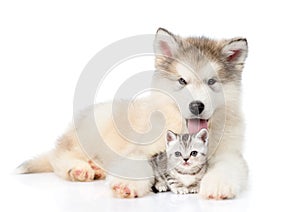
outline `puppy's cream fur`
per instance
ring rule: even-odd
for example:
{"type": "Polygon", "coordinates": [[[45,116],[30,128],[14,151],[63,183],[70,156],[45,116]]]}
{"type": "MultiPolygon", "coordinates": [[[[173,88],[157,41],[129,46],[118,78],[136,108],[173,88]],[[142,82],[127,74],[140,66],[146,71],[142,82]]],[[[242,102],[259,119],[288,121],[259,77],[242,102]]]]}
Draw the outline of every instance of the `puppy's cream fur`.
{"type": "MultiPolygon", "coordinates": [[[[206,104],[202,119],[209,119],[209,169],[202,180],[200,188],[200,195],[205,198],[222,199],[233,198],[245,188],[247,181],[247,166],[242,156],[242,147],[244,131],[244,124],[240,107],[240,86],[241,74],[247,54],[247,43],[245,39],[238,38],[227,40],[213,40],[205,38],[183,38],[176,36],[164,29],[159,29],[158,35],[166,36],[162,39],[158,37],[155,44],[157,54],[156,61],[157,73],[153,76],[154,86],[162,85],[172,88],[178,86],[177,78],[182,77],[188,79],[189,84],[184,88],[193,95],[188,98],[171,89],[179,98],[176,105],[171,98],[155,92],[149,96],[131,103],[128,109],[128,118],[132,129],[141,133],[145,133],[151,128],[150,119],[152,112],[160,111],[165,119],[165,125],[162,131],[171,130],[175,132],[187,131],[185,119],[191,118],[187,106],[190,100],[200,100],[206,104]],[[205,81],[214,76],[218,81],[214,87],[208,87],[205,81]],[[183,66],[194,70],[193,74],[189,73],[183,66]],[[166,79],[166,83],[159,82],[166,79]]],[[[112,103],[102,103],[90,108],[81,114],[81,118],[76,121],[76,128],[73,123],[58,141],[55,149],[49,152],[22,164],[17,171],[21,173],[48,172],[53,171],[59,176],[67,180],[84,181],[92,181],[96,175],[103,180],[106,175],[104,171],[91,165],[91,161],[95,161],[100,167],[102,163],[108,164],[115,159],[109,154],[104,156],[96,152],[87,156],[82,149],[77,135],[83,135],[93,143],[94,136],[90,129],[89,115],[94,114],[99,133],[109,148],[120,155],[137,159],[145,159],[165,148],[164,133],[160,136],[150,145],[137,145],[128,141],[120,134],[114,122],[118,122],[118,126],[128,125],[119,120],[112,117],[112,103]],[[91,109],[95,113],[88,113],[91,109]]],[[[109,176],[111,187],[116,197],[130,198],[144,196],[149,192],[153,179],[137,180],[123,179],[109,176]]],[[[126,102],[120,101],[117,107],[122,108],[126,106],[126,102]]],[[[119,163],[120,168],[126,168],[119,163]]]]}

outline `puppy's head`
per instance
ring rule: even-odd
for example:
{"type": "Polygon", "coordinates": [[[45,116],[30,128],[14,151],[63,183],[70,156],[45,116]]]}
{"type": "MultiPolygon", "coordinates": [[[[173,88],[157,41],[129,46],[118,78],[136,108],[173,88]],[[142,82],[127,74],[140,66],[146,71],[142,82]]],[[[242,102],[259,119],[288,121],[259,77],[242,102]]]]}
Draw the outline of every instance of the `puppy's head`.
{"type": "Polygon", "coordinates": [[[231,39],[215,40],[204,37],[193,37],[183,38],[173,34],[165,29],[159,28],[157,32],[154,44],[156,55],[155,65],[157,70],[153,80],[154,87],[162,89],[172,96],[180,108],[182,115],[186,119],[189,126],[190,133],[198,132],[202,128],[207,128],[207,123],[211,118],[216,110],[223,107],[232,99],[239,97],[241,74],[248,51],[248,46],[245,38],[235,38],[231,39]],[[227,99],[229,94],[231,99],[227,99]]]}

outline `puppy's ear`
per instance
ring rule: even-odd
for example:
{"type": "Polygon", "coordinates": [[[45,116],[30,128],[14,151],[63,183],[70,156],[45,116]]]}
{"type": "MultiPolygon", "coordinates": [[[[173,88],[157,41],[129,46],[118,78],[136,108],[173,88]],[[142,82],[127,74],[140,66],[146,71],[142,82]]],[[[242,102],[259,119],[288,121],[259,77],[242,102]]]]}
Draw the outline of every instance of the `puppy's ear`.
{"type": "Polygon", "coordinates": [[[178,48],[177,38],[170,32],[165,29],[161,28],[160,27],[157,31],[156,36],[154,43],[154,49],[156,54],[160,54],[169,57],[173,57],[176,52],[178,48]]]}
{"type": "Polygon", "coordinates": [[[229,40],[224,46],[222,49],[222,53],[224,56],[227,62],[237,64],[243,64],[247,56],[248,52],[248,47],[247,40],[244,38],[236,38],[229,40]]]}

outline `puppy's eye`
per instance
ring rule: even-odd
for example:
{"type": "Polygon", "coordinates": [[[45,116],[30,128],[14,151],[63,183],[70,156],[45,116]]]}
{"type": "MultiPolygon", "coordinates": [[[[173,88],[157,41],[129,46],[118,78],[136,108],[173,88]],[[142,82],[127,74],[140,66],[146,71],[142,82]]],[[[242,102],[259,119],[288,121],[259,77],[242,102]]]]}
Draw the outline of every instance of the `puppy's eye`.
{"type": "Polygon", "coordinates": [[[217,81],[218,80],[212,78],[208,80],[207,84],[210,85],[214,85],[217,81]]]}
{"type": "Polygon", "coordinates": [[[178,81],[181,85],[187,85],[187,83],[185,79],[181,78],[179,78],[178,81]]]}
{"type": "Polygon", "coordinates": [[[181,153],[177,151],[176,150],[175,155],[176,157],[180,157],[181,155],[181,153]]]}
{"type": "Polygon", "coordinates": [[[192,151],[190,155],[195,157],[198,153],[197,151],[192,151]]]}

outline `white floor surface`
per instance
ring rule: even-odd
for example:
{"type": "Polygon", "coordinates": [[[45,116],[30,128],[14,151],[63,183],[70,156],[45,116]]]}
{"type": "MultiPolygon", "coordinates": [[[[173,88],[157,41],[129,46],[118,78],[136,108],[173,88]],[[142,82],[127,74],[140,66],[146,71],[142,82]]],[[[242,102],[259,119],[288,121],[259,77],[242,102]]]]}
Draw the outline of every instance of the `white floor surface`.
{"type": "Polygon", "coordinates": [[[185,195],[177,195],[169,192],[156,194],[152,193],[145,197],[134,199],[117,199],[112,197],[107,184],[103,181],[97,181],[89,183],[77,183],[64,181],[50,172],[45,174],[19,175],[9,175],[5,180],[1,180],[1,199],[4,200],[1,204],[1,208],[5,208],[9,211],[28,211],[32,212],[39,211],[43,212],[52,211],[77,211],[111,211],[115,212],[122,211],[182,211],[187,212],[196,211],[200,212],[221,211],[233,212],[274,210],[295,211],[300,208],[296,200],[298,196],[292,196],[279,190],[274,186],[272,193],[268,190],[270,186],[256,188],[250,185],[250,188],[236,199],[222,201],[206,200],[200,199],[197,194],[185,195]]]}

